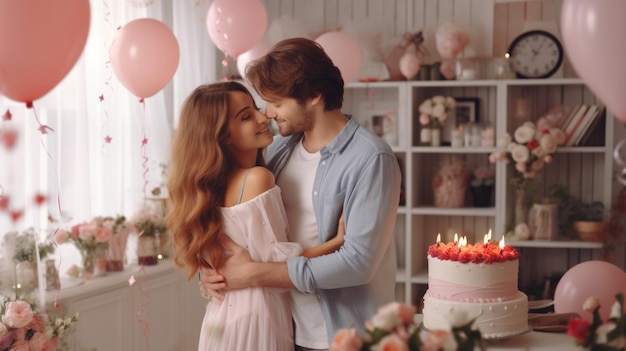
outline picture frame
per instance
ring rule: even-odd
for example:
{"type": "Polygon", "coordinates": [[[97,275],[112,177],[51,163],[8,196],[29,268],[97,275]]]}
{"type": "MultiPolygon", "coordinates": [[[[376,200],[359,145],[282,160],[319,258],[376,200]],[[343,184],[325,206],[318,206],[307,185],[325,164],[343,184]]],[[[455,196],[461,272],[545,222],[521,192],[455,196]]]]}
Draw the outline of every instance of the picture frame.
{"type": "Polygon", "coordinates": [[[453,130],[458,130],[462,124],[473,122],[476,123],[479,121],[480,103],[480,99],[477,97],[455,97],[456,105],[452,114],[451,113],[446,122],[442,131],[442,145],[451,145],[451,135],[453,130]]]}
{"type": "Polygon", "coordinates": [[[384,101],[366,101],[359,104],[358,116],[355,116],[361,125],[373,132],[387,142],[390,146],[394,147],[398,146],[398,106],[396,102],[384,101]]]}

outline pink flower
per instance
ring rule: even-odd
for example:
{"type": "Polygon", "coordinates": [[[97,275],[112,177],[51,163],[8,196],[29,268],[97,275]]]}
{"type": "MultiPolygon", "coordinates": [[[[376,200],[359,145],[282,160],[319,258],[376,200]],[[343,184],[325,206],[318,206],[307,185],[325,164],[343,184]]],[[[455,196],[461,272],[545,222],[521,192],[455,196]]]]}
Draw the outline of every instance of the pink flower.
{"type": "Polygon", "coordinates": [[[78,232],[78,237],[83,240],[88,240],[95,236],[96,234],[97,229],[96,224],[92,223],[87,223],[80,226],[79,225],[78,232]]]}
{"type": "Polygon", "coordinates": [[[542,149],[547,153],[554,153],[557,149],[557,143],[554,137],[550,134],[545,134],[540,138],[539,143],[542,149]]]}
{"type": "Polygon", "coordinates": [[[527,172],[526,171],[526,164],[523,162],[517,162],[515,165],[516,170],[517,170],[521,173],[527,172]]]}
{"type": "Polygon", "coordinates": [[[386,351],[409,351],[408,345],[398,335],[394,334],[389,334],[381,339],[377,346],[377,350],[386,351]]]}
{"type": "Polygon", "coordinates": [[[566,142],[565,141],[566,138],[564,133],[561,129],[557,128],[550,128],[549,131],[550,135],[552,135],[558,145],[562,145],[566,142]]]}
{"type": "Polygon", "coordinates": [[[373,318],[366,322],[366,327],[372,331],[377,328],[386,331],[391,331],[398,325],[411,322],[416,312],[415,307],[396,302],[392,302],[381,307],[373,318]]]}
{"type": "Polygon", "coordinates": [[[424,351],[456,350],[457,346],[456,342],[450,332],[443,330],[436,330],[429,332],[424,341],[424,344],[420,350],[424,351]]]}
{"type": "Polygon", "coordinates": [[[37,332],[45,332],[45,329],[47,324],[42,315],[38,313],[34,313],[31,321],[28,326],[31,330],[32,329],[37,332]]]}
{"type": "Polygon", "coordinates": [[[10,328],[21,328],[29,324],[33,317],[33,312],[30,305],[23,301],[13,301],[7,303],[5,315],[2,317],[2,321],[10,328]]]}
{"type": "Polygon", "coordinates": [[[48,341],[45,334],[41,332],[37,332],[30,338],[29,343],[30,350],[41,350],[39,351],[45,350],[45,348],[48,343],[48,341]]]}
{"type": "Polygon", "coordinates": [[[16,342],[11,346],[10,351],[30,351],[29,345],[28,341],[24,340],[21,340],[16,342]]]}
{"type": "Polygon", "coordinates": [[[112,235],[112,231],[109,229],[105,227],[101,227],[96,230],[95,238],[96,242],[103,243],[105,243],[109,241],[112,235]]]}
{"type": "Polygon", "coordinates": [[[592,313],[596,308],[600,307],[600,299],[594,296],[591,296],[586,299],[583,304],[583,309],[584,311],[592,313]]]}
{"type": "Polygon", "coordinates": [[[516,143],[522,144],[526,143],[530,141],[534,138],[535,130],[530,125],[526,124],[525,124],[516,129],[514,133],[514,139],[516,143]]]}
{"type": "Polygon", "coordinates": [[[358,351],[362,347],[363,341],[358,333],[355,328],[345,328],[337,331],[332,341],[329,351],[358,351]]]}
{"type": "Polygon", "coordinates": [[[513,150],[512,149],[511,155],[514,161],[518,163],[523,162],[527,162],[529,158],[529,154],[530,154],[529,150],[526,146],[522,145],[516,145],[513,150]]]}
{"type": "Polygon", "coordinates": [[[430,123],[430,116],[428,114],[422,113],[419,117],[419,123],[423,125],[426,125],[430,123]]]}
{"type": "Polygon", "coordinates": [[[66,230],[60,229],[56,231],[54,235],[54,240],[57,244],[61,244],[67,242],[69,238],[70,234],[66,230]]]}

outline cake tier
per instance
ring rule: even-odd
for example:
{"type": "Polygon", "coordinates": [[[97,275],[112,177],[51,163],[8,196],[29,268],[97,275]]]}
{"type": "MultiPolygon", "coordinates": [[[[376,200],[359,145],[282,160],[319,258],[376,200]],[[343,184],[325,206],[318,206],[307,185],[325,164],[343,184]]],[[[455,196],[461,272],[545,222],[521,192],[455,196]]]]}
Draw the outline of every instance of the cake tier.
{"type": "Polygon", "coordinates": [[[526,295],[519,291],[514,299],[508,301],[480,303],[476,302],[466,302],[443,300],[432,297],[427,290],[424,297],[423,320],[424,328],[431,330],[439,330],[437,329],[450,330],[450,321],[457,320],[459,315],[463,315],[470,319],[477,317],[474,323],[474,327],[480,330],[484,339],[492,339],[503,338],[524,333],[528,330],[528,299],[526,295]]]}
{"type": "Polygon", "coordinates": [[[519,260],[491,263],[463,263],[456,261],[442,260],[428,256],[428,289],[430,296],[443,300],[471,302],[499,302],[517,298],[518,290],[518,272],[519,260]]]}

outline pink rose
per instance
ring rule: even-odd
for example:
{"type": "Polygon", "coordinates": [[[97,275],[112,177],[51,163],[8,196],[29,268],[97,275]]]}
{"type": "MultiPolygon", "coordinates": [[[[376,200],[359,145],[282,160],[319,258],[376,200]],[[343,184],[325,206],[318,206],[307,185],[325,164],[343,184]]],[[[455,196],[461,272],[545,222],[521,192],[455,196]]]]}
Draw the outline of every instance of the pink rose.
{"type": "Polygon", "coordinates": [[[428,333],[421,349],[423,351],[436,351],[445,350],[445,351],[457,349],[457,344],[454,338],[450,332],[443,330],[435,330],[428,333]]]}
{"type": "Polygon", "coordinates": [[[557,149],[557,143],[554,137],[550,134],[545,134],[540,138],[539,143],[542,149],[547,153],[554,153],[557,149]]]}
{"type": "Polygon", "coordinates": [[[1,336],[8,332],[8,330],[7,326],[2,323],[0,323],[0,336],[1,336]]]}
{"type": "Polygon", "coordinates": [[[527,162],[529,158],[530,151],[529,150],[526,146],[520,145],[518,145],[512,150],[511,155],[512,157],[515,162],[520,163],[527,162]]]}
{"type": "Polygon", "coordinates": [[[333,339],[329,351],[358,351],[362,346],[363,341],[358,333],[355,328],[344,328],[338,330],[333,339]]]}
{"type": "Polygon", "coordinates": [[[97,228],[95,224],[93,223],[88,223],[80,226],[79,225],[78,232],[78,237],[83,240],[88,240],[93,237],[95,236],[97,228]]]}
{"type": "Polygon", "coordinates": [[[16,342],[11,346],[10,351],[30,351],[29,344],[29,342],[25,340],[21,340],[16,342]]]}
{"type": "Polygon", "coordinates": [[[522,144],[526,143],[530,141],[534,138],[535,131],[530,125],[524,124],[516,129],[514,133],[514,139],[517,143],[522,144]]]}
{"type": "Polygon", "coordinates": [[[526,164],[523,162],[517,162],[515,165],[516,170],[522,173],[526,172],[526,164]]]}
{"type": "Polygon", "coordinates": [[[549,131],[550,135],[554,138],[558,145],[562,145],[566,142],[565,141],[566,138],[564,133],[561,129],[557,128],[550,128],[549,131]]]}
{"type": "Polygon", "coordinates": [[[33,317],[33,312],[30,305],[23,301],[14,301],[7,303],[5,315],[2,317],[2,321],[10,328],[21,328],[29,324],[33,317]]]}
{"type": "Polygon", "coordinates": [[[426,125],[430,123],[430,116],[427,114],[422,113],[419,117],[419,123],[423,125],[426,125]]]}
{"type": "Polygon", "coordinates": [[[48,343],[45,334],[41,332],[37,332],[30,338],[29,343],[30,350],[38,350],[43,351],[48,343]]]}
{"type": "Polygon", "coordinates": [[[99,228],[98,228],[96,232],[95,237],[96,242],[103,243],[105,243],[109,241],[112,235],[112,231],[110,229],[103,227],[99,228]]]}
{"type": "Polygon", "coordinates": [[[398,313],[399,317],[402,322],[402,323],[407,324],[413,322],[415,315],[417,312],[416,307],[414,306],[401,303],[398,303],[398,313]]]}
{"type": "MultiPolygon", "coordinates": [[[[368,330],[372,331],[377,328],[386,331],[391,331],[398,325],[402,324],[407,317],[406,315],[410,313],[410,311],[403,307],[403,304],[396,302],[391,302],[379,308],[375,316],[366,322],[366,326],[368,330]]],[[[409,322],[415,313],[414,310],[409,318],[409,322]]]]}
{"type": "Polygon", "coordinates": [[[394,351],[409,351],[408,345],[398,335],[394,334],[389,334],[381,339],[377,346],[377,350],[394,351]]]}
{"type": "Polygon", "coordinates": [[[61,244],[67,242],[69,238],[70,234],[68,231],[62,229],[58,229],[54,234],[54,240],[57,244],[61,244]]]}

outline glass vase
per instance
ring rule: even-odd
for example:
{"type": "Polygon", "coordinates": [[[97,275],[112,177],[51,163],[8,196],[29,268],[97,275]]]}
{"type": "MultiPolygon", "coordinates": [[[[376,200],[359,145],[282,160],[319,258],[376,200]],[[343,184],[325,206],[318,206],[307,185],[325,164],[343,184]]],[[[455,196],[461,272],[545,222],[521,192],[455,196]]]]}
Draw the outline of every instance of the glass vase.
{"type": "Polygon", "coordinates": [[[527,215],[528,217],[530,203],[526,189],[516,189],[515,198],[514,226],[521,223],[527,223],[527,215]]]}
{"type": "Polygon", "coordinates": [[[431,146],[432,146],[436,147],[441,146],[441,128],[439,127],[434,127],[433,129],[432,127],[430,131],[431,135],[431,146]]]}
{"type": "Polygon", "coordinates": [[[107,253],[107,263],[106,270],[110,272],[124,271],[124,261],[126,250],[127,243],[128,233],[119,233],[112,236],[109,242],[107,253]]]}
{"type": "Polygon", "coordinates": [[[158,250],[158,243],[155,236],[145,234],[138,237],[137,242],[137,257],[139,265],[156,265],[158,262],[157,254],[158,250]]]}
{"type": "Polygon", "coordinates": [[[107,250],[107,245],[97,245],[93,247],[88,247],[83,249],[82,264],[83,262],[83,279],[89,279],[101,276],[106,274],[107,258],[106,260],[107,250]]]}

